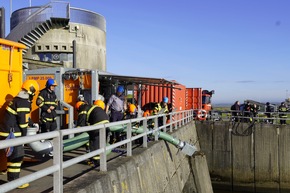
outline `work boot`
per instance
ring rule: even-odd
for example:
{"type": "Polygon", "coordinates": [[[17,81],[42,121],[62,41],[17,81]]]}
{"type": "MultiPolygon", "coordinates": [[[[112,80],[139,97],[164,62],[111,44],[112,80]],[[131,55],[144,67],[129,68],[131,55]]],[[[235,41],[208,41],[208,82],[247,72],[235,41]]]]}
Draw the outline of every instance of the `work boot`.
{"type": "Polygon", "coordinates": [[[23,189],[29,187],[29,183],[27,183],[22,185],[18,187],[16,188],[18,189],[23,189]]]}
{"type": "Polygon", "coordinates": [[[100,165],[100,161],[98,160],[91,160],[87,162],[88,165],[94,168],[99,166],[100,165]]]}

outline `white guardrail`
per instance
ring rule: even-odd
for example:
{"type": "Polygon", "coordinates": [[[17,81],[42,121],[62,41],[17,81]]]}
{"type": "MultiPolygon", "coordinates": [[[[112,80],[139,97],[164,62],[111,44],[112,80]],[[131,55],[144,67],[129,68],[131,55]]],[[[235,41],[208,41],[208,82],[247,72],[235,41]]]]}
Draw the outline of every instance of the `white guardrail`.
{"type": "MultiPolygon", "coordinates": [[[[137,139],[143,138],[143,147],[147,147],[147,141],[148,135],[158,133],[159,129],[165,132],[168,128],[170,132],[186,124],[194,119],[194,110],[184,110],[186,111],[174,112],[167,114],[157,115],[148,117],[144,117],[109,123],[83,127],[65,129],[44,133],[7,140],[2,140],[0,144],[0,149],[24,144],[28,144],[32,142],[49,139],[53,139],[53,165],[10,182],[0,185],[0,192],[6,192],[14,189],[23,184],[31,182],[48,175],[53,174],[53,192],[58,193],[63,193],[63,170],[68,167],[88,159],[96,155],[100,155],[100,171],[107,171],[107,156],[106,152],[122,145],[126,144],[127,150],[126,156],[132,156],[132,142],[137,139]],[[100,133],[100,149],[79,156],[63,162],[63,146],[64,136],[90,131],[99,129],[100,133]],[[126,129],[126,139],[108,146],[106,140],[106,127],[118,126],[116,125],[123,125],[126,129]],[[149,120],[154,121],[154,128],[150,130],[148,129],[144,129],[144,132],[140,134],[132,136],[132,125],[142,122],[144,128],[147,128],[147,123],[149,120]],[[169,123],[158,127],[158,117],[163,118],[163,123],[166,123],[166,116],[169,116],[169,123]]],[[[158,135],[155,135],[155,140],[158,141],[158,135]]]]}

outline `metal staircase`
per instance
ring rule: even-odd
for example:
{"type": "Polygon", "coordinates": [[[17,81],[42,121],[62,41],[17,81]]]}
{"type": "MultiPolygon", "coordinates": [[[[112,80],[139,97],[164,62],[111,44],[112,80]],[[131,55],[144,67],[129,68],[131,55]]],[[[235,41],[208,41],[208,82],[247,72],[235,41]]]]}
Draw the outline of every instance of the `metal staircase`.
{"type": "Polygon", "coordinates": [[[46,33],[51,29],[55,29],[64,27],[68,25],[69,21],[69,3],[65,4],[65,7],[67,12],[64,16],[60,17],[51,11],[55,10],[57,9],[55,9],[59,2],[51,2],[41,7],[27,18],[12,29],[12,30],[6,38],[10,40],[24,44],[27,48],[23,50],[23,55],[25,55],[30,48],[34,46],[37,41],[46,33]],[[43,20],[43,16],[45,16],[44,18],[43,20]]]}

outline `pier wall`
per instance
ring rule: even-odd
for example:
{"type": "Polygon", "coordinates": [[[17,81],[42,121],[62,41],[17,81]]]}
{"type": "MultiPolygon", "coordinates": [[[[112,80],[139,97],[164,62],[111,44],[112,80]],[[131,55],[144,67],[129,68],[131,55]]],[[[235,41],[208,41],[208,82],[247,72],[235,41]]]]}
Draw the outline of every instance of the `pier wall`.
{"type": "Polygon", "coordinates": [[[277,125],[258,123],[253,124],[249,123],[213,122],[205,122],[196,122],[197,131],[201,148],[207,157],[207,161],[214,188],[222,189],[226,189],[234,191],[257,192],[285,193],[290,191],[290,125],[277,125]]]}
{"type": "MultiPolygon", "coordinates": [[[[120,157],[112,161],[108,162],[108,172],[101,172],[97,170],[91,171],[80,177],[72,181],[64,186],[64,192],[87,193],[91,193],[95,192],[102,193],[155,193],[213,193],[206,159],[206,155],[195,155],[190,157],[184,154],[170,143],[160,140],[161,141],[150,142],[148,148],[139,148],[133,151],[133,156],[129,157],[126,156],[120,157]]],[[[195,124],[195,122],[190,122],[189,124],[175,131],[172,135],[177,138],[199,147],[195,124]]]]}

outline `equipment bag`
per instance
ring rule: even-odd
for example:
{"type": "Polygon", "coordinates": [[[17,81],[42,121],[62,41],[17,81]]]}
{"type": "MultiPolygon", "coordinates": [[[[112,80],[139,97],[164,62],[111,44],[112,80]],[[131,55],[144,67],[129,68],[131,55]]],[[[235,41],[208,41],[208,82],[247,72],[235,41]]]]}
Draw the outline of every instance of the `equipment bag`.
{"type": "MultiPolygon", "coordinates": [[[[5,149],[6,157],[12,156],[10,155],[13,153],[14,147],[8,147],[5,149]]],[[[14,129],[10,129],[10,133],[9,134],[5,140],[12,139],[16,138],[15,137],[14,132],[13,133],[14,129]]]]}

